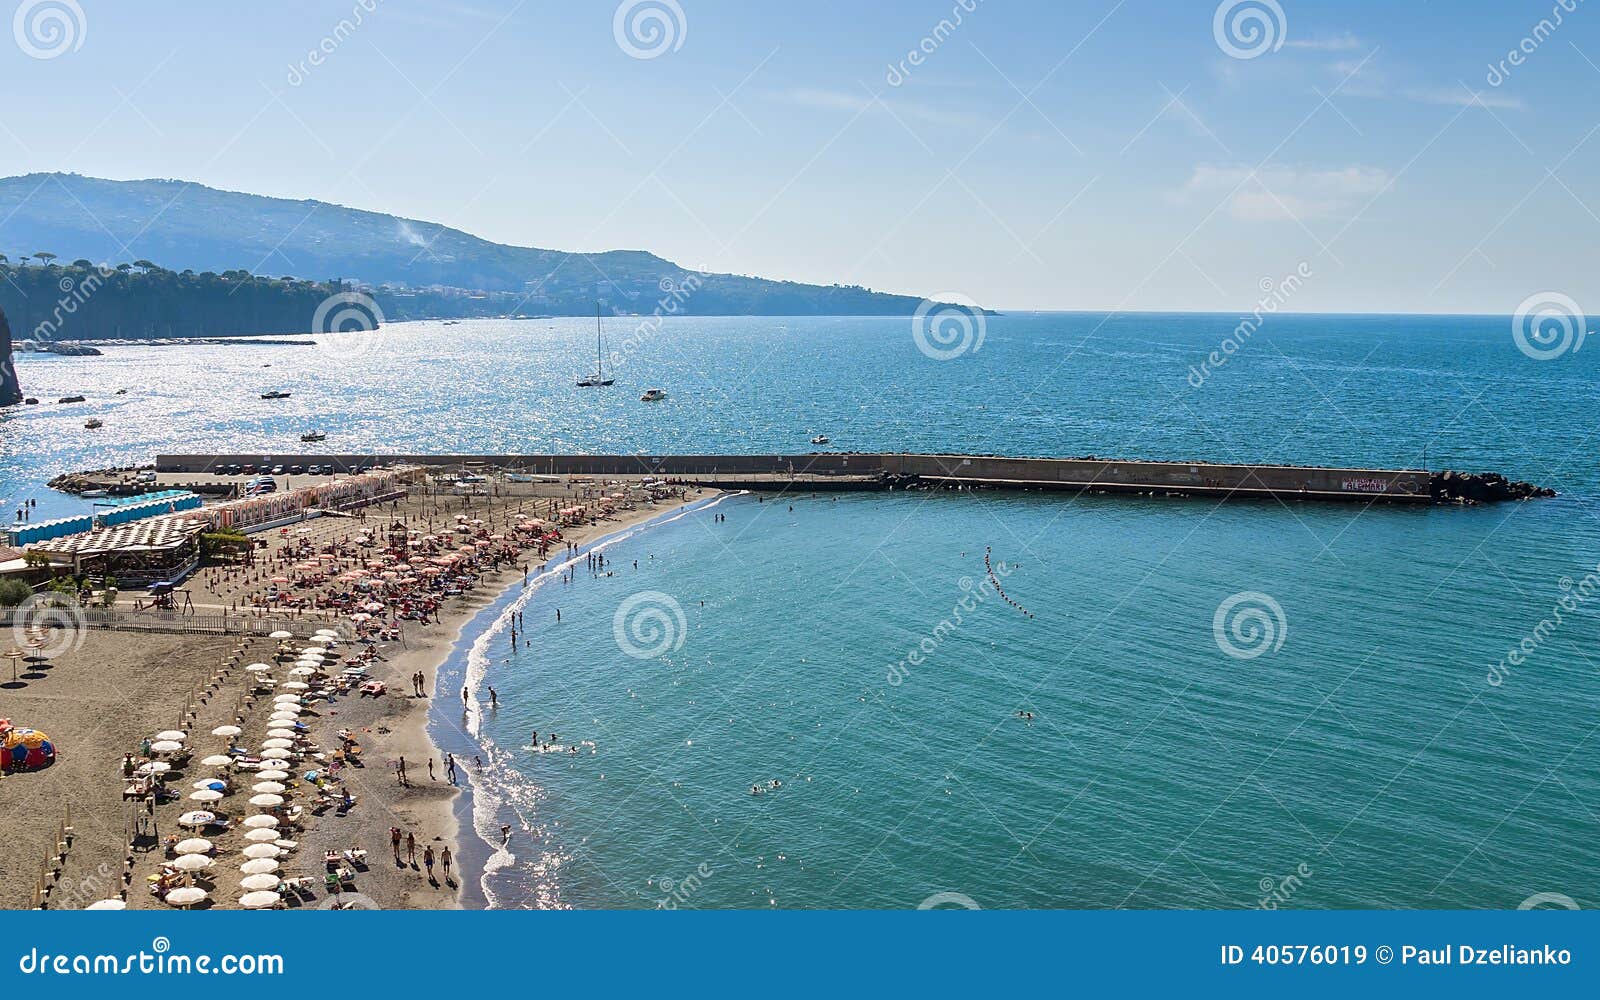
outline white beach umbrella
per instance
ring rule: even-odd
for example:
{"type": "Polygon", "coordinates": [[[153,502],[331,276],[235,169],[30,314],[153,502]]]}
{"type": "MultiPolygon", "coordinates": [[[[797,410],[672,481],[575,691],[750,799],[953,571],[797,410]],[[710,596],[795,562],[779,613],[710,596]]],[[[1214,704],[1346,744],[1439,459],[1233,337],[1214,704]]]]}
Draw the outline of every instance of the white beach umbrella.
{"type": "Polygon", "coordinates": [[[277,871],[280,867],[277,861],[269,858],[259,858],[244,862],[241,866],[241,871],[245,874],[269,874],[277,871]]]}
{"type": "Polygon", "coordinates": [[[249,891],[268,891],[276,889],[283,880],[275,874],[258,874],[247,876],[240,881],[241,887],[249,891]]]}
{"type": "Polygon", "coordinates": [[[191,788],[198,790],[210,789],[221,783],[219,779],[211,778],[207,779],[201,779],[192,783],[191,788]]]}
{"type": "Polygon", "coordinates": [[[305,665],[307,666],[296,666],[289,671],[289,675],[293,677],[306,677],[311,676],[317,673],[318,668],[313,666],[305,665]]]}
{"type": "Polygon", "coordinates": [[[201,838],[190,838],[182,841],[177,844],[174,850],[178,855],[207,854],[213,849],[212,841],[201,838]]]}
{"type": "Polygon", "coordinates": [[[262,745],[264,749],[290,749],[294,745],[292,739],[276,738],[271,738],[264,741],[262,745]]]}
{"type": "Polygon", "coordinates": [[[182,742],[187,739],[187,734],[181,731],[173,730],[168,730],[159,733],[153,738],[157,741],[165,741],[182,742]]]}
{"type": "Polygon", "coordinates": [[[173,861],[172,865],[180,870],[187,872],[197,872],[211,867],[213,863],[212,859],[202,854],[192,854],[181,856],[173,861]]]}
{"type": "Polygon", "coordinates": [[[290,776],[288,772],[278,769],[264,769],[257,772],[257,776],[260,780],[281,782],[287,780],[290,776]]]}
{"type": "Polygon", "coordinates": [[[246,909],[264,909],[276,906],[282,901],[276,891],[251,891],[240,898],[240,905],[246,909]]]}
{"type": "Polygon", "coordinates": [[[321,629],[315,630],[314,635],[326,635],[336,637],[340,634],[336,630],[329,628],[325,628],[321,629]]]}
{"type": "Polygon", "coordinates": [[[251,829],[274,829],[278,826],[280,821],[275,817],[268,815],[255,815],[247,818],[243,822],[244,826],[251,829]]]}
{"type": "Polygon", "coordinates": [[[266,828],[248,830],[245,835],[245,839],[252,843],[274,843],[279,837],[277,830],[266,828]]]}
{"type": "Polygon", "coordinates": [[[280,806],[284,803],[284,799],[281,795],[270,793],[259,793],[251,798],[248,802],[252,805],[261,808],[270,808],[280,806]]]}
{"type": "Polygon", "coordinates": [[[268,731],[267,736],[269,740],[274,740],[279,739],[292,741],[295,737],[295,733],[288,729],[276,728],[268,731]]]}
{"type": "Polygon", "coordinates": [[[183,745],[177,741],[165,740],[161,740],[152,743],[150,747],[151,751],[157,753],[172,753],[182,751],[183,745]]]}
{"type": "Polygon", "coordinates": [[[336,638],[332,636],[320,635],[313,635],[308,641],[312,644],[318,646],[325,646],[336,642],[336,638]]]}
{"type": "Polygon", "coordinates": [[[269,638],[276,640],[284,640],[293,638],[293,634],[290,632],[282,630],[278,630],[269,634],[269,638]]]}
{"type": "Polygon", "coordinates": [[[298,691],[308,690],[310,685],[304,682],[298,681],[288,681],[280,685],[287,690],[298,691]]]}
{"type": "Polygon", "coordinates": [[[280,694],[274,696],[273,701],[275,705],[287,703],[294,704],[299,704],[300,696],[289,694],[280,694]]]}
{"type": "Polygon", "coordinates": [[[233,725],[223,725],[212,730],[212,735],[231,739],[242,734],[242,730],[239,726],[233,725]]]}
{"type": "Polygon", "coordinates": [[[269,672],[273,669],[272,665],[265,663],[257,662],[246,665],[244,669],[249,672],[256,673],[262,673],[269,672]]]}
{"type": "Polygon", "coordinates": [[[164,761],[150,761],[139,766],[138,772],[142,774],[163,774],[171,770],[171,764],[164,761]]]}
{"type": "Polygon", "coordinates": [[[272,760],[288,760],[292,755],[290,751],[279,749],[269,749],[262,752],[261,756],[265,759],[272,760]]]}
{"type": "Polygon", "coordinates": [[[203,803],[208,803],[217,801],[224,797],[222,792],[209,789],[202,789],[204,790],[194,791],[188,796],[190,800],[203,803]]]}
{"type": "Polygon", "coordinates": [[[181,887],[167,892],[166,901],[169,905],[188,907],[208,899],[208,893],[203,889],[196,887],[181,887]]]}
{"type": "Polygon", "coordinates": [[[256,793],[271,794],[281,794],[286,790],[286,786],[276,781],[261,781],[252,786],[252,791],[256,793]]]}
{"type": "Polygon", "coordinates": [[[208,756],[201,761],[202,766],[215,767],[222,767],[231,765],[234,761],[233,757],[218,754],[208,756]]]}
{"type": "Polygon", "coordinates": [[[202,810],[195,810],[183,814],[179,817],[178,824],[185,827],[203,827],[209,825],[215,821],[216,817],[214,813],[202,810]]]}
{"type": "Polygon", "coordinates": [[[268,721],[270,727],[275,728],[283,726],[292,726],[298,723],[298,713],[282,711],[272,713],[268,721]]]}
{"type": "Polygon", "coordinates": [[[126,901],[119,899],[104,899],[92,903],[83,909],[90,910],[125,910],[127,906],[126,901]]]}
{"type": "Polygon", "coordinates": [[[291,704],[286,702],[275,705],[272,713],[273,717],[286,715],[291,716],[297,716],[304,713],[304,707],[296,703],[291,704]]]}
{"type": "Polygon", "coordinates": [[[283,853],[281,849],[270,843],[252,843],[244,849],[243,853],[248,859],[276,859],[283,853]]]}

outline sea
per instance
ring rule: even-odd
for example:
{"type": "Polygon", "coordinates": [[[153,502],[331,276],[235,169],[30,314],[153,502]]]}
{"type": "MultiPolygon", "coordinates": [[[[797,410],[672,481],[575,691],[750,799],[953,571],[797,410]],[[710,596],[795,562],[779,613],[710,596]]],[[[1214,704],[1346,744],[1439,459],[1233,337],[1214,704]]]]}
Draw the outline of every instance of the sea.
{"type": "Polygon", "coordinates": [[[1555,499],[1473,507],[1414,507],[981,492],[734,495],[669,509],[516,586],[468,625],[440,677],[472,695],[440,698],[432,729],[462,763],[475,865],[468,901],[503,908],[1501,908],[1600,905],[1594,878],[1600,841],[1600,441],[1600,354],[1532,339],[1507,316],[1272,315],[1243,331],[1239,315],[1018,313],[936,330],[908,317],[608,320],[609,390],[572,388],[595,361],[592,319],[405,323],[294,346],[111,347],[98,359],[19,355],[23,389],[46,403],[0,413],[0,511],[36,499],[35,520],[86,507],[44,485],[57,472],[148,461],[159,452],[298,452],[301,432],[324,429],[329,453],[804,453],[825,433],[833,450],[989,453],[1496,471],[1556,489],[1555,499]],[[639,402],[648,387],[667,389],[664,403],[639,402]]]}

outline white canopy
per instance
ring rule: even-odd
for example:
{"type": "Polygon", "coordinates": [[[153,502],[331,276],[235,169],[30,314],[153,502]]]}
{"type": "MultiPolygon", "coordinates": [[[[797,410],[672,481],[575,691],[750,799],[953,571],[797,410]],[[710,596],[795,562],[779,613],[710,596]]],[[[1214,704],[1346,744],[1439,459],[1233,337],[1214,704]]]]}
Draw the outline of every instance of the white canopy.
{"type": "Polygon", "coordinates": [[[249,817],[242,822],[244,826],[251,829],[271,829],[276,828],[279,824],[279,820],[275,817],[263,814],[249,817]]]}

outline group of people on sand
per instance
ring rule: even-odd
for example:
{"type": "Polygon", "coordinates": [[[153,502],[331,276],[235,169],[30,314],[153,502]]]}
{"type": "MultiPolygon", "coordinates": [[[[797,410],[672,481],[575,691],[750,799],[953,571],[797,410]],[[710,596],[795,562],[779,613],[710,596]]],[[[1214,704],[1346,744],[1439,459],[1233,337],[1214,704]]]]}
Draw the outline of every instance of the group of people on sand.
{"type": "MultiPolygon", "coordinates": [[[[440,865],[445,883],[453,888],[452,870],[454,859],[449,846],[443,844],[437,853],[431,843],[425,844],[421,856],[421,870],[425,870],[428,882],[436,887],[439,883],[434,873],[436,863],[440,865]]],[[[413,870],[419,870],[416,836],[413,832],[407,831],[403,833],[399,827],[391,827],[390,832],[393,855],[397,868],[409,867],[413,870]]]]}

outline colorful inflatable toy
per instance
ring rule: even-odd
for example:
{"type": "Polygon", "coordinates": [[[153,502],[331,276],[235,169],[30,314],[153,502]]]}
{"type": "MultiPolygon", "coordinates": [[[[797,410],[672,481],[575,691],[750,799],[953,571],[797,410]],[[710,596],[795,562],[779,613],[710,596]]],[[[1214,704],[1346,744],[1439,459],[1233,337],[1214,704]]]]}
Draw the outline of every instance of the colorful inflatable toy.
{"type": "Polygon", "coordinates": [[[35,770],[49,765],[55,758],[55,747],[46,734],[30,728],[13,726],[9,720],[0,719],[0,768],[6,771],[35,770]]]}

